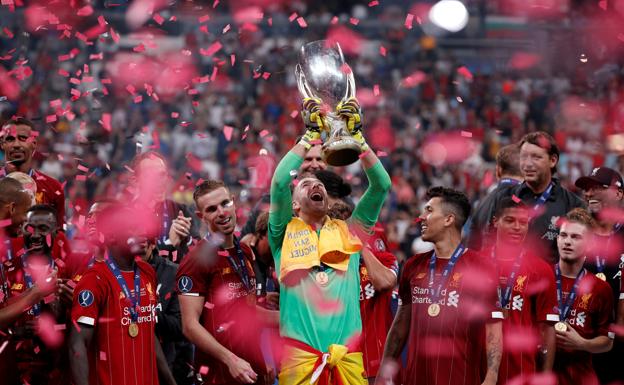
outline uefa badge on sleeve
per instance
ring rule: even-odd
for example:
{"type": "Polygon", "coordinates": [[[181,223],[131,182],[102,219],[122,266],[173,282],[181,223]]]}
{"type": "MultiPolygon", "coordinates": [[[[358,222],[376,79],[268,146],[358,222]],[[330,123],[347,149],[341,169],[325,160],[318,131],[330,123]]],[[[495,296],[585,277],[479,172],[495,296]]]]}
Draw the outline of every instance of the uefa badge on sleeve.
{"type": "Polygon", "coordinates": [[[93,293],[89,290],[83,290],[79,293],[78,298],[78,302],[81,307],[88,307],[92,305],[94,301],[94,297],[93,293]]]}
{"type": "Polygon", "coordinates": [[[184,293],[188,293],[192,289],[193,285],[192,279],[188,276],[184,275],[179,278],[178,283],[178,288],[180,292],[184,293]]]}

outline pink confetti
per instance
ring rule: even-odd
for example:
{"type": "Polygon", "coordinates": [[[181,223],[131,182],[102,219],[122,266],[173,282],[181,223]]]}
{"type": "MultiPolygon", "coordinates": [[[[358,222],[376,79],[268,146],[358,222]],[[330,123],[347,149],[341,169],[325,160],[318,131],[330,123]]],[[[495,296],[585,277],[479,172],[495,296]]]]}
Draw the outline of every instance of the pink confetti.
{"type": "Polygon", "coordinates": [[[458,74],[465,78],[466,80],[471,81],[473,80],[473,74],[464,66],[461,67],[457,69],[458,74]]]}
{"type": "Polygon", "coordinates": [[[199,370],[199,372],[202,376],[206,376],[207,375],[209,370],[208,366],[202,365],[199,370]]]}
{"type": "Polygon", "coordinates": [[[163,25],[164,21],[164,19],[160,14],[156,13],[155,15],[154,13],[153,19],[157,24],[162,25],[163,25]]]}
{"type": "Polygon", "coordinates": [[[223,134],[227,141],[230,141],[232,136],[233,131],[233,127],[225,125],[223,128],[223,134]]]}
{"type": "Polygon", "coordinates": [[[409,12],[406,16],[405,22],[404,24],[407,29],[411,30],[413,26],[414,15],[410,13],[409,12]]]}
{"type": "Polygon", "coordinates": [[[385,47],[384,46],[380,46],[379,49],[380,55],[385,57],[387,53],[387,51],[385,47]]]}
{"type": "Polygon", "coordinates": [[[98,23],[100,26],[105,28],[106,27],[108,23],[105,19],[104,16],[100,15],[99,15],[97,19],[98,23]]]}
{"type": "Polygon", "coordinates": [[[349,20],[352,25],[356,25],[356,27],[359,23],[359,19],[357,18],[351,17],[350,20],[349,20]]]}
{"type": "Polygon", "coordinates": [[[200,54],[206,56],[211,56],[215,54],[217,52],[222,49],[222,44],[218,41],[217,41],[212,44],[205,50],[200,48],[200,54]]]}
{"type": "Polygon", "coordinates": [[[296,19],[298,23],[301,28],[306,28],[308,26],[304,18],[303,17],[299,17],[296,19]]]}
{"type": "Polygon", "coordinates": [[[298,16],[297,12],[293,12],[289,17],[289,21],[291,22],[295,20],[298,16]]]}
{"type": "Polygon", "coordinates": [[[200,16],[198,19],[198,21],[200,24],[206,22],[210,20],[210,16],[207,14],[206,15],[200,16]]]}
{"type": "Polygon", "coordinates": [[[110,132],[112,131],[111,122],[111,114],[109,113],[104,113],[102,114],[102,118],[99,122],[106,131],[110,132]]]}
{"type": "Polygon", "coordinates": [[[373,7],[379,5],[379,1],[377,0],[373,0],[368,3],[368,7],[373,7]]]}
{"type": "Polygon", "coordinates": [[[269,131],[265,129],[261,131],[259,135],[260,135],[261,139],[262,138],[268,135],[269,133],[269,131]]]}
{"type": "Polygon", "coordinates": [[[107,355],[105,351],[99,351],[99,359],[102,361],[107,361],[107,355]]]}
{"type": "Polygon", "coordinates": [[[78,10],[76,14],[79,16],[88,16],[94,13],[92,6],[88,5],[86,5],[78,10]]]}
{"type": "Polygon", "coordinates": [[[379,89],[379,85],[377,84],[375,84],[373,88],[373,93],[375,96],[379,96],[380,92],[379,89]]]}

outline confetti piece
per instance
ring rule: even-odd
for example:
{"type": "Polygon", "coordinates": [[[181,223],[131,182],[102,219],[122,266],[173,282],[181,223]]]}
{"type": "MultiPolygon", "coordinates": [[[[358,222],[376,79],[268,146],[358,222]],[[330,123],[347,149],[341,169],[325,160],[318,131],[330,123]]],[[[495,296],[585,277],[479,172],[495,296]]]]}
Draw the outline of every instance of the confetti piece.
{"type": "Polygon", "coordinates": [[[92,6],[88,5],[86,5],[78,10],[76,14],[79,16],[88,16],[94,13],[92,6]]]}
{"type": "Polygon", "coordinates": [[[349,20],[352,25],[356,25],[356,27],[359,23],[359,19],[357,18],[351,17],[350,20],[349,20]]]}
{"type": "Polygon", "coordinates": [[[380,92],[379,89],[379,85],[377,84],[375,84],[373,88],[373,93],[375,96],[379,96],[380,92]]]}
{"type": "Polygon", "coordinates": [[[461,67],[457,69],[457,73],[466,79],[466,80],[471,81],[473,80],[473,76],[471,72],[464,66],[461,67]]]}
{"type": "Polygon", "coordinates": [[[107,361],[107,355],[105,351],[99,351],[99,359],[102,361],[107,361]]]}
{"type": "Polygon", "coordinates": [[[233,127],[225,125],[223,128],[223,134],[227,141],[230,141],[232,136],[233,131],[233,127]]]}
{"type": "Polygon", "coordinates": [[[222,44],[218,41],[217,41],[212,44],[205,50],[200,48],[200,54],[206,56],[212,56],[222,48],[222,44]]]}
{"type": "Polygon", "coordinates": [[[307,28],[308,25],[303,17],[299,17],[296,19],[298,23],[301,28],[307,28]]]}
{"type": "Polygon", "coordinates": [[[198,18],[198,21],[200,24],[206,22],[210,20],[210,16],[207,14],[205,15],[203,15],[198,18]]]}
{"type": "Polygon", "coordinates": [[[368,3],[368,7],[373,7],[379,5],[379,1],[377,0],[373,0],[368,3]]]}
{"type": "Polygon", "coordinates": [[[164,21],[164,19],[160,14],[156,13],[155,15],[154,13],[153,19],[157,24],[162,25],[163,25],[164,21]]]}
{"type": "Polygon", "coordinates": [[[404,24],[407,29],[411,30],[413,25],[414,15],[410,13],[409,12],[406,16],[405,22],[404,24]]]}
{"type": "Polygon", "coordinates": [[[293,12],[289,17],[289,21],[292,22],[298,17],[298,16],[297,12],[293,12]]]}
{"type": "Polygon", "coordinates": [[[380,55],[385,57],[387,53],[387,51],[385,47],[384,46],[380,46],[379,49],[380,55]]]}

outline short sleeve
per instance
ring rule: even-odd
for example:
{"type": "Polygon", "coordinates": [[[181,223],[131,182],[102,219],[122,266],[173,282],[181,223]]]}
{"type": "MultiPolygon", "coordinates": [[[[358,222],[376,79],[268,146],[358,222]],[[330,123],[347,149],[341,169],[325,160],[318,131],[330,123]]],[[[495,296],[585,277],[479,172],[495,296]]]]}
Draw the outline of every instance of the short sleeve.
{"type": "Polygon", "coordinates": [[[540,260],[534,260],[533,263],[537,263],[539,264],[535,270],[535,278],[531,283],[530,289],[535,293],[535,302],[536,306],[537,320],[543,322],[559,322],[558,305],[556,294],[556,287],[554,275],[548,265],[544,262],[540,260]]]}
{"type": "Polygon", "coordinates": [[[378,260],[387,268],[391,270],[397,277],[399,273],[399,267],[397,258],[391,253],[384,251],[378,252],[374,251],[373,253],[378,260]]]}
{"type": "Polygon", "coordinates": [[[102,304],[105,302],[106,291],[100,282],[101,280],[98,276],[97,272],[91,270],[81,279],[75,288],[71,313],[71,318],[73,322],[85,325],[95,326],[98,320],[102,304]]]}
{"type": "Polygon", "coordinates": [[[200,241],[187,257],[183,259],[177,272],[176,277],[176,291],[179,295],[188,296],[207,297],[207,292],[210,285],[210,265],[215,263],[216,256],[211,256],[207,255],[207,245],[205,241],[200,241]]]}
{"type": "Polygon", "coordinates": [[[418,257],[411,257],[406,263],[401,274],[399,282],[399,297],[404,305],[412,303],[411,288],[410,282],[412,274],[416,264],[418,257]]]}

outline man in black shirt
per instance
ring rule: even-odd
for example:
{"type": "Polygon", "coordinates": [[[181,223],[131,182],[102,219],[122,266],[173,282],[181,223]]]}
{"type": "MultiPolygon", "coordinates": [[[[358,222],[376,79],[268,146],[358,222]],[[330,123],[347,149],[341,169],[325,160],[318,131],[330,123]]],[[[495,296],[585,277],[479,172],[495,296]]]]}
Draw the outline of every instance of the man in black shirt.
{"type": "MultiPolygon", "coordinates": [[[[615,298],[619,298],[621,277],[620,270],[624,264],[621,257],[624,250],[624,223],[617,223],[615,210],[621,209],[624,193],[624,182],[621,175],[614,170],[606,167],[599,167],[592,170],[590,175],[579,178],[575,183],[578,188],[582,189],[589,211],[595,219],[597,224],[593,246],[586,258],[585,268],[607,282],[611,287],[615,298]]],[[[597,355],[593,360],[595,369],[601,383],[606,384],[624,381],[624,373],[618,365],[624,353],[624,345],[621,341],[615,340],[613,348],[610,352],[597,355]]],[[[617,311],[617,300],[613,311],[617,311]]]]}
{"type": "MultiPolygon", "coordinates": [[[[514,199],[520,199],[531,208],[532,216],[527,239],[538,255],[548,262],[554,264],[558,258],[556,239],[558,235],[558,224],[559,218],[565,216],[567,212],[577,207],[584,207],[584,203],[578,196],[564,188],[557,179],[553,177],[559,158],[559,150],[553,137],[544,131],[530,133],[524,136],[519,143],[520,153],[519,159],[520,169],[524,182],[504,189],[498,190],[493,194],[492,201],[497,202],[504,197],[510,196],[514,199]]],[[[485,211],[476,214],[480,218],[481,223],[490,223],[492,214],[485,211]]]]}

